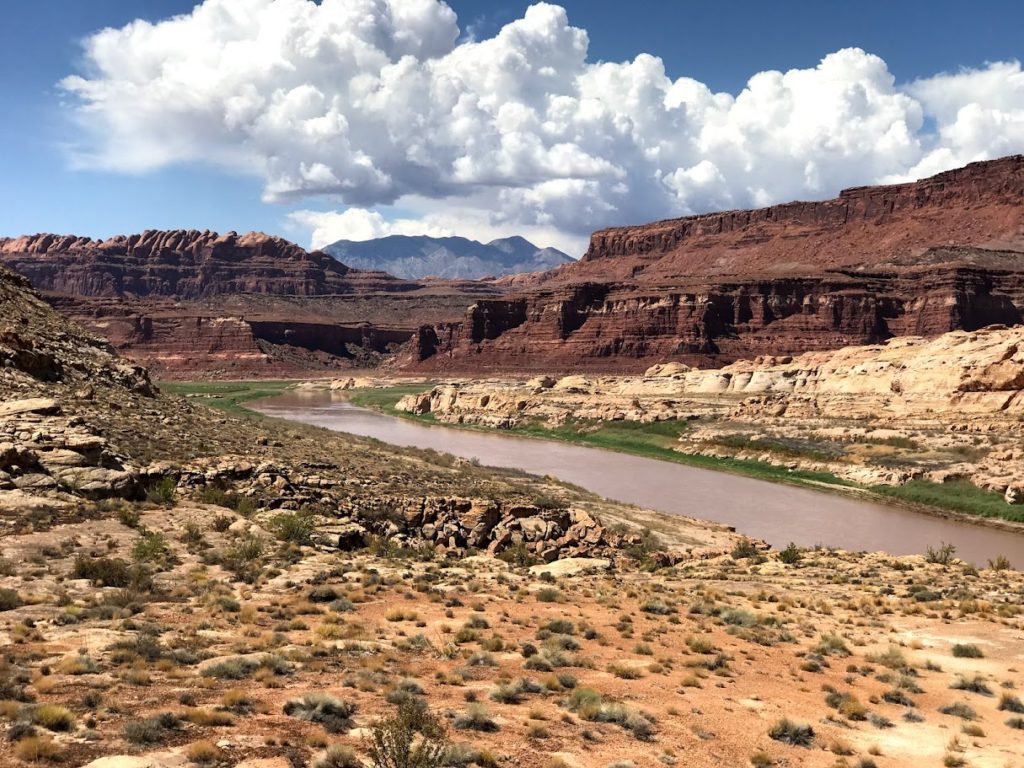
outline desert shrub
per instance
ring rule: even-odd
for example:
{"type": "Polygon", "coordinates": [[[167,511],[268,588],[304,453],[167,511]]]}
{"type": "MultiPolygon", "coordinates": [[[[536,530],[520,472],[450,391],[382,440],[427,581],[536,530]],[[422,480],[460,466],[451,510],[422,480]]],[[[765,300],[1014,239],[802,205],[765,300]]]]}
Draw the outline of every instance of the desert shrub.
{"type": "Polygon", "coordinates": [[[674,608],[660,601],[654,600],[650,600],[642,605],[641,609],[643,612],[655,615],[669,615],[676,612],[674,608]]]}
{"type": "Polygon", "coordinates": [[[897,688],[895,688],[886,692],[882,695],[882,699],[888,703],[909,707],[914,706],[915,702],[901,690],[897,688]]]}
{"type": "Polygon", "coordinates": [[[207,485],[200,494],[200,500],[204,503],[225,507],[233,510],[243,516],[248,517],[254,512],[255,508],[253,501],[249,497],[228,491],[222,487],[213,485],[207,485]]]}
{"type": "Polygon", "coordinates": [[[477,704],[468,707],[465,713],[457,716],[454,721],[454,727],[460,730],[471,730],[485,732],[493,732],[498,730],[498,726],[490,716],[486,708],[481,705],[477,704]]]}
{"type": "Polygon", "coordinates": [[[488,750],[468,743],[457,743],[449,747],[444,758],[444,765],[454,768],[465,768],[471,765],[479,766],[481,768],[499,768],[499,758],[488,750]]]}
{"type": "Polygon", "coordinates": [[[211,528],[216,532],[221,533],[226,532],[234,521],[234,518],[228,515],[216,515],[211,522],[211,528]]]}
{"type": "Polygon", "coordinates": [[[14,755],[17,759],[26,763],[36,764],[44,761],[56,763],[60,761],[62,756],[59,745],[51,738],[47,736],[40,736],[31,735],[18,739],[14,749],[14,755]]]}
{"type": "Polygon", "coordinates": [[[957,658],[967,658],[976,659],[984,657],[984,653],[977,645],[971,644],[955,644],[952,648],[952,655],[957,658]]]}
{"type": "Polygon", "coordinates": [[[234,718],[230,712],[222,710],[211,710],[193,706],[189,706],[181,711],[181,718],[191,723],[204,727],[226,727],[234,724],[234,718]]]}
{"type": "Polygon", "coordinates": [[[144,745],[161,744],[169,736],[169,732],[176,730],[180,727],[180,719],[172,713],[164,712],[147,718],[130,721],[123,728],[123,736],[129,743],[144,745]]]}
{"type": "Polygon", "coordinates": [[[308,601],[315,603],[331,603],[339,598],[337,591],[332,587],[328,585],[317,585],[312,588],[307,596],[308,601]]]}
{"type": "Polygon", "coordinates": [[[129,528],[136,529],[140,527],[141,523],[141,516],[138,510],[132,507],[123,507],[118,512],[118,520],[125,526],[129,528]]]}
{"type": "Polygon", "coordinates": [[[261,561],[265,548],[264,540],[258,536],[251,534],[238,539],[222,552],[217,559],[223,567],[232,573],[237,579],[250,583],[255,582],[262,569],[261,561]]]}
{"type": "Polygon", "coordinates": [[[825,656],[848,657],[851,653],[844,639],[840,635],[828,633],[822,635],[815,649],[818,654],[825,656]]]}
{"type": "Polygon", "coordinates": [[[240,680],[248,677],[259,667],[259,663],[253,659],[231,658],[210,666],[203,670],[202,674],[207,677],[211,677],[223,680],[240,680]]]}
{"type": "Polygon", "coordinates": [[[30,714],[31,722],[50,731],[59,732],[68,732],[74,729],[75,718],[72,712],[65,707],[53,704],[44,704],[33,708],[30,714]]]}
{"type": "Polygon", "coordinates": [[[328,694],[318,692],[308,694],[300,699],[288,701],[284,706],[283,710],[286,715],[302,720],[322,725],[328,732],[339,733],[349,729],[351,722],[351,718],[356,710],[356,705],[352,703],[343,701],[328,694]]]}
{"type": "Polygon", "coordinates": [[[240,680],[248,677],[258,670],[263,669],[275,674],[289,674],[292,668],[288,661],[279,656],[270,654],[264,656],[258,660],[250,657],[233,657],[208,667],[201,672],[203,676],[226,680],[240,680]]]}
{"type": "Polygon", "coordinates": [[[994,559],[989,559],[988,562],[989,568],[998,572],[1012,569],[1012,566],[1008,558],[1004,555],[999,555],[994,559]]]}
{"type": "Polygon", "coordinates": [[[537,564],[541,561],[534,553],[529,550],[525,542],[520,541],[509,546],[497,554],[497,558],[511,565],[521,567],[529,567],[537,564]]]}
{"type": "Polygon", "coordinates": [[[270,519],[267,527],[280,540],[301,545],[309,544],[314,528],[313,521],[309,515],[301,513],[280,513],[270,519]]]}
{"type": "Polygon", "coordinates": [[[630,680],[635,680],[643,677],[643,672],[639,667],[619,662],[614,662],[609,664],[607,669],[609,673],[621,679],[630,680]]]}
{"type": "Polygon", "coordinates": [[[536,597],[539,602],[549,603],[560,602],[562,598],[561,592],[557,589],[552,587],[544,587],[537,591],[536,597]]]}
{"type": "Polygon", "coordinates": [[[31,698],[24,688],[31,680],[28,673],[5,658],[0,657],[0,700],[27,702],[31,698]]]}
{"type": "Polygon", "coordinates": [[[197,545],[202,543],[204,539],[203,531],[199,524],[193,521],[189,521],[184,524],[184,529],[179,540],[188,545],[197,545]]]}
{"type": "Polygon", "coordinates": [[[446,764],[449,751],[444,726],[438,718],[429,712],[422,700],[408,700],[399,705],[397,714],[390,718],[378,721],[371,727],[368,742],[368,751],[374,768],[438,768],[446,764]]]}
{"type": "Polygon", "coordinates": [[[654,724],[649,716],[630,709],[618,702],[606,702],[598,692],[589,688],[576,688],[570,696],[566,704],[570,710],[574,711],[584,720],[592,722],[601,722],[614,723],[629,731],[639,740],[649,740],[655,733],[654,724]]]}
{"type": "Polygon", "coordinates": [[[956,703],[938,708],[940,713],[953,716],[958,717],[964,720],[972,721],[977,719],[977,714],[974,709],[965,703],[961,702],[956,703]]]}
{"type": "Polygon", "coordinates": [[[572,622],[564,619],[556,619],[547,623],[544,628],[552,633],[557,634],[571,635],[575,634],[575,627],[572,622]]]}
{"type": "Polygon", "coordinates": [[[890,646],[886,651],[878,654],[869,654],[865,657],[869,662],[879,664],[890,669],[899,670],[909,669],[909,665],[901,650],[895,646],[890,646]]]}
{"type": "Polygon", "coordinates": [[[800,561],[803,557],[803,551],[792,542],[788,546],[779,552],[779,560],[785,564],[794,564],[800,561]]]}
{"type": "Polygon", "coordinates": [[[319,756],[313,762],[311,768],[362,768],[363,765],[352,748],[344,745],[335,744],[330,746],[319,756]]]}
{"type": "Polygon", "coordinates": [[[854,721],[862,721],[867,719],[867,710],[861,702],[852,694],[833,691],[826,695],[826,704],[831,707],[837,710],[840,715],[854,721]]]}
{"type": "Polygon", "coordinates": [[[796,746],[811,747],[815,735],[813,729],[810,725],[796,723],[784,717],[773,725],[769,730],[768,735],[773,740],[796,746]]]}
{"type": "Polygon", "coordinates": [[[1024,703],[1017,696],[1007,693],[1002,693],[998,707],[999,711],[1006,711],[1019,714],[1024,714],[1024,703]]]}
{"type": "Polygon", "coordinates": [[[742,609],[731,609],[724,611],[721,615],[722,620],[726,625],[750,628],[758,624],[758,619],[756,615],[749,611],[742,609]]]}
{"type": "Polygon", "coordinates": [[[13,589],[5,588],[0,589],[0,611],[7,611],[15,609],[22,605],[22,601],[17,591],[13,589]]]}
{"type": "Polygon", "coordinates": [[[992,692],[984,680],[984,679],[977,675],[972,678],[968,678],[964,676],[959,676],[950,686],[951,689],[966,691],[986,696],[991,696],[992,692]]]}
{"type": "Polygon", "coordinates": [[[955,545],[943,542],[937,549],[930,546],[927,547],[925,558],[927,562],[942,565],[948,565],[953,561],[956,551],[955,545]]]}
{"type": "Polygon", "coordinates": [[[133,580],[133,572],[128,562],[119,558],[97,557],[91,557],[80,555],[75,560],[72,570],[71,577],[75,579],[86,579],[103,587],[118,587],[122,588],[130,586],[133,580]]]}
{"type": "Polygon", "coordinates": [[[165,477],[148,489],[146,493],[146,500],[154,503],[168,505],[173,503],[177,483],[173,477],[165,477]]]}
{"type": "Polygon", "coordinates": [[[756,558],[760,555],[760,551],[753,541],[744,536],[734,547],[730,554],[734,560],[756,558]]]}
{"type": "Polygon", "coordinates": [[[132,552],[133,559],[139,562],[160,562],[164,560],[168,552],[166,537],[161,532],[145,532],[133,547],[132,552]]]}
{"type": "Polygon", "coordinates": [[[212,742],[203,740],[191,744],[185,751],[186,757],[193,763],[199,765],[211,765],[220,763],[224,757],[223,750],[212,742]]]}
{"type": "Polygon", "coordinates": [[[240,715],[250,714],[255,711],[256,706],[256,702],[245,690],[235,688],[227,691],[221,698],[221,705],[226,710],[235,714],[240,715]]]}
{"type": "Polygon", "coordinates": [[[708,638],[697,636],[690,636],[686,642],[689,649],[695,653],[709,655],[715,653],[717,649],[711,640],[708,638]]]}

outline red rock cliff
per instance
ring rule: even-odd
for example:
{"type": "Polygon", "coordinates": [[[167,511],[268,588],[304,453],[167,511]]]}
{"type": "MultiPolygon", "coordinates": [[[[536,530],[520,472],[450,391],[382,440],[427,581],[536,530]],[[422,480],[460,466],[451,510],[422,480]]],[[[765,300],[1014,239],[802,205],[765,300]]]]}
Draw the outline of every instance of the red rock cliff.
{"type": "Polygon", "coordinates": [[[352,270],[321,251],[308,252],[287,240],[258,233],[221,235],[208,231],[152,231],[100,241],[80,237],[45,234],[0,240],[0,261],[30,279],[36,289],[77,296],[165,296],[188,300],[233,293],[247,293],[304,296],[354,293],[374,290],[397,291],[418,289],[417,283],[399,280],[383,273],[352,270]]]}
{"type": "Polygon", "coordinates": [[[785,354],[874,342],[902,333],[932,335],[959,328],[972,329],[993,323],[1020,324],[1024,310],[1024,155],[969,166],[911,184],[851,189],[832,200],[703,215],[596,232],[584,260],[516,284],[514,296],[477,301],[462,322],[420,329],[408,352],[418,368],[460,371],[503,371],[642,370],[653,361],[672,360],[710,366],[760,354],[785,354]]]}
{"type": "Polygon", "coordinates": [[[652,280],[669,276],[736,274],[765,271],[774,273],[880,263],[938,245],[1024,246],[1022,211],[1024,200],[1024,156],[1019,155],[968,166],[913,183],[844,190],[836,199],[817,202],[795,202],[761,209],[721,212],[595,232],[580,266],[564,268],[559,274],[565,277],[614,268],[607,259],[629,261],[652,280]]]}

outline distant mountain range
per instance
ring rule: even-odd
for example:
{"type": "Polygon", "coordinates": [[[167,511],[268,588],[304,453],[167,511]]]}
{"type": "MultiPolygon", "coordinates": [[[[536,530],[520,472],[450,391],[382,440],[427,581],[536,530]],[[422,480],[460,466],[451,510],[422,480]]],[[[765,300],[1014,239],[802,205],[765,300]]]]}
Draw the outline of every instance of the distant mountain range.
{"type": "Polygon", "coordinates": [[[473,279],[547,270],[575,261],[570,256],[554,248],[540,248],[519,236],[493,240],[487,244],[461,237],[439,237],[394,235],[366,241],[341,240],[321,249],[349,267],[365,270],[380,270],[404,279],[419,279],[430,276],[452,279],[473,279]]]}

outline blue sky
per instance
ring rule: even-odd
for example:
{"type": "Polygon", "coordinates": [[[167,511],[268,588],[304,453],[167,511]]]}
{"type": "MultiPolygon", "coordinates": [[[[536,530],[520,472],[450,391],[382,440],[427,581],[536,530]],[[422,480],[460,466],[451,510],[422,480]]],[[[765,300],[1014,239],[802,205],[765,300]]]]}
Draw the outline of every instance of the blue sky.
{"type": "MultiPolygon", "coordinates": [[[[0,47],[0,94],[9,111],[0,123],[0,163],[4,180],[0,202],[0,236],[45,231],[102,236],[151,228],[255,229],[288,236],[308,246],[312,219],[288,218],[292,212],[343,212],[357,196],[301,184],[275,203],[260,199],[272,181],[266,173],[237,164],[230,168],[211,165],[209,147],[195,152],[195,159],[174,158],[143,171],[123,172],[106,163],[86,169],[73,167],[66,147],[83,142],[83,127],[73,119],[77,99],[56,86],[67,75],[90,72],[80,42],[103,27],[119,27],[140,16],[152,21],[192,10],[194,2],[171,0],[38,0],[4,4],[4,45],[0,47]]],[[[740,93],[750,76],[760,71],[815,67],[825,55],[853,45],[882,58],[898,84],[1024,56],[1024,4],[1017,2],[871,2],[850,3],[781,1],[775,3],[564,0],[569,23],[589,34],[588,61],[623,62],[645,52],[660,58],[670,79],[685,76],[706,84],[712,92],[740,93]]],[[[517,212],[499,226],[514,229],[519,221],[527,233],[566,232],[568,242],[604,216],[610,224],[712,207],[722,200],[746,204],[774,195],[770,183],[753,190],[731,179],[704,195],[695,192],[694,172],[667,202],[659,196],[646,207],[620,205],[612,193],[537,201],[540,180],[503,177],[495,187],[517,212]],[[571,203],[592,211],[579,226],[570,223],[571,203]],[[560,213],[560,200],[570,209],[560,213]]],[[[359,203],[360,209],[388,221],[403,219],[408,227],[445,206],[478,210],[494,205],[467,186],[457,188],[439,181],[394,200],[391,192],[359,203]]],[[[522,18],[529,3],[450,0],[464,37],[480,40],[494,36],[505,24],[522,18]]],[[[812,196],[815,190],[831,194],[833,185],[857,179],[857,162],[805,188],[780,188],[777,195],[812,196]]],[[[631,166],[609,173],[621,186],[645,183],[631,166]]],[[[932,167],[918,156],[904,161],[906,169],[932,167]]],[[[547,182],[580,172],[553,169],[547,182]]],[[[689,156],[678,166],[693,169],[700,158],[689,156]]],[[[922,130],[925,134],[937,118],[927,113],[922,130]]],[[[658,177],[676,167],[672,164],[656,169],[658,177]]],[[[602,172],[587,170],[580,177],[594,178],[602,172]]]]}

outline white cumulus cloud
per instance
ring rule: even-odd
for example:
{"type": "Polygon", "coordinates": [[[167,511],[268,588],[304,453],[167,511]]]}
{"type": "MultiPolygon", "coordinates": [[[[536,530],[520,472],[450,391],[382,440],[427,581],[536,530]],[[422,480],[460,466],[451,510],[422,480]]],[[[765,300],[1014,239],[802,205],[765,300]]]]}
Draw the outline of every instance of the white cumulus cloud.
{"type": "Polygon", "coordinates": [[[261,177],[267,201],[286,202],[321,197],[350,209],[334,214],[300,211],[291,220],[314,232],[314,242],[376,233],[545,234],[578,252],[587,232],[599,227],[710,210],[832,195],[844,186],[918,177],[972,161],[1024,150],[1024,76],[1019,62],[998,62],[898,85],[883,59],[857,48],[839,50],[801,70],[755,72],[740,93],[716,93],[695,79],[669,77],[660,58],[644,53],[627,62],[593,63],[588,59],[588,37],[559,6],[539,2],[489,39],[462,39],[455,13],[439,0],[205,0],[189,14],[101,31],[86,39],[84,72],[61,81],[85,137],[73,154],[80,165],[137,173],[179,163],[213,164],[261,177]],[[414,218],[380,215],[397,203],[414,218]]]}

